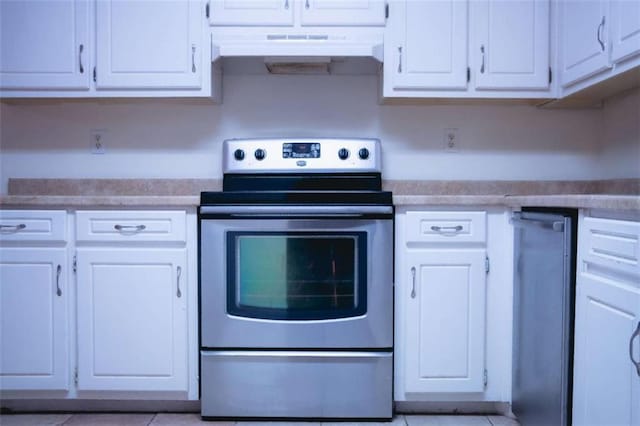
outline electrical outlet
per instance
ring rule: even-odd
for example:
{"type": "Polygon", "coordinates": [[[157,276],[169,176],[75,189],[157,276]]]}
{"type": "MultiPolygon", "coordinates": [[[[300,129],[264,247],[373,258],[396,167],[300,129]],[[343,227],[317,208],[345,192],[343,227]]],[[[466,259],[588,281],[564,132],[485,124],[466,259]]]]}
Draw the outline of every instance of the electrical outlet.
{"type": "Polygon", "coordinates": [[[107,129],[92,129],[90,132],[90,146],[92,154],[106,154],[106,137],[107,129]]]}
{"type": "Polygon", "coordinates": [[[460,147],[459,142],[460,144],[459,133],[458,128],[445,128],[443,137],[444,145],[444,150],[447,152],[460,152],[460,147]]]}

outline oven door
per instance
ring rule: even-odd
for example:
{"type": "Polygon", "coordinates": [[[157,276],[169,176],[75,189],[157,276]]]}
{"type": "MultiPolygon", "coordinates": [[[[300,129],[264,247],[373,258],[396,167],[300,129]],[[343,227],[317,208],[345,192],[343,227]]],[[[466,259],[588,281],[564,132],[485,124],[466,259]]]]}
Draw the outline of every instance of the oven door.
{"type": "Polygon", "coordinates": [[[393,231],[392,207],[375,207],[348,209],[341,207],[262,207],[200,208],[200,278],[201,344],[202,348],[392,348],[393,310],[393,279],[392,275],[393,231]]]}

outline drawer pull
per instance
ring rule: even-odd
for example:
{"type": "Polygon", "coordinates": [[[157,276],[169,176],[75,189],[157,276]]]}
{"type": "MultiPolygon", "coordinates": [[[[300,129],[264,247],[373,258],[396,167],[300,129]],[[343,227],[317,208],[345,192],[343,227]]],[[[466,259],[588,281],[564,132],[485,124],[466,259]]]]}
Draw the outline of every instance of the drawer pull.
{"type": "Polygon", "coordinates": [[[415,286],[416,282],[416,268],[414,267],[411,268],[412,280],[412,285],[411,298],[415,298],[416,296],[415,286]]]}
{"type": "Polygon", "coordinates": [[[181,298],[182,294],[180,287],[180,282],[182,270],[181,266],[178,266],[177,269],[177,289],[176,296],[179,298],[181,298]]]}
{"type": "Polygon", "coordinates": [[[61,265],[57,265],[56,274],[56,292],[57,296],[61,296],[62,294],[59,283],[60,279],[61,271],[62,270],[61,265]]]}
{"type": "Polygon", "coordinates": [[[10,225],[4,225],[0,224],[0,231],[5,232],[3,233],[17,232],[26,228],[26,224],[10,225]]]}
{"type": "Polygon", "coordinates": [[[452,226],[443,226],[443,227],[433,225],[435,226],[431,226],[431,230],[435,232],[445,233],[448,232],[457,232],[462,231],[463,227],[462,225],[452,226]]]}
{"type": "Polygon", "coordinates": [[[640,336],[640,322],[639,322],[636,329],[632,334],[629,343],[629,354],[631,361],[634,365],[636,368],[637,373],[640,378],[640,360],[636,362],[633,356],[633,342],[636,337],[640,336]]]}
{"type": "Polygon", "coordinates": [[[146,229],[146,225],[122,225],[116,224],[115,226],[114,224],[114,229],[121,232],[126,232],[135,233],[140,232],[146,229]]]}

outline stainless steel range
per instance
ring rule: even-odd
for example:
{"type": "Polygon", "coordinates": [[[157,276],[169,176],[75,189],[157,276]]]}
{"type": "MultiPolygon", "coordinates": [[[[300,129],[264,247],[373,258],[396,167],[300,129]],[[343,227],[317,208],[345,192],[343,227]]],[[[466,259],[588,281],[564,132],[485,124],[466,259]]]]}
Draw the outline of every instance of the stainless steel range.
{"type": "Polygon", "coordinates": [[[223,192],[202,192],[199,212],[200,228],[200,291],[201,397],[203,418],[333,418],[390,419],[392,415],[393,295],[393,212],[391,193],[381,191],[380,142],[372,139],[254,139],[225,141],[223,192]]]}

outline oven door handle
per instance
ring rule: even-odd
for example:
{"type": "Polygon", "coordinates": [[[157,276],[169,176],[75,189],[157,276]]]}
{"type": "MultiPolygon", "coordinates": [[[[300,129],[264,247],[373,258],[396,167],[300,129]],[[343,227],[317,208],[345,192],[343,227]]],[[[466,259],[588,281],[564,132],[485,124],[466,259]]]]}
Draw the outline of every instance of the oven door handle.
{"type": "Polygon", "coordinates": [[[328,217],[351,218],[355,217],[360,218],[368,216],[393,215],[393,206],[375,206],[369,205],[351,206],[291,205],[219,205],[215,206],[200,206],[200,215],[222,215],[240,218],[254,218],[258,217],[267,218],[277,218],[316,217],[324,218],[328,217]]]}

